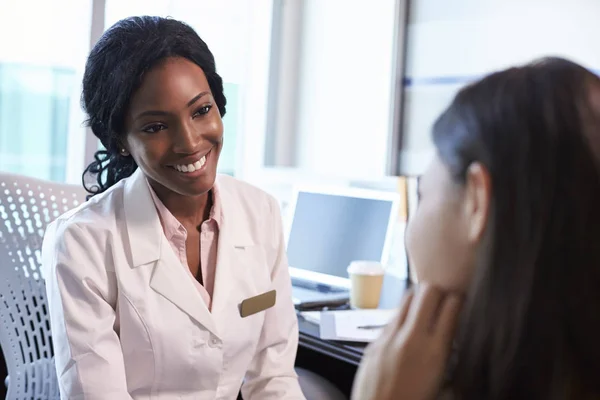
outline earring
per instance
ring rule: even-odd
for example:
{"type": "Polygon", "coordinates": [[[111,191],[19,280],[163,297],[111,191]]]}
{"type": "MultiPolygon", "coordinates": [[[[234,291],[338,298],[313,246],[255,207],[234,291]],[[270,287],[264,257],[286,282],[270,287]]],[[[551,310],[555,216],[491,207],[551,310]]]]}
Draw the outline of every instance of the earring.
{"type": "Polygon", "coordinates": [[[120,153],[121,156],[126,157],[130,155],[130,154],[125,148],[121,148],[120,153]]]}

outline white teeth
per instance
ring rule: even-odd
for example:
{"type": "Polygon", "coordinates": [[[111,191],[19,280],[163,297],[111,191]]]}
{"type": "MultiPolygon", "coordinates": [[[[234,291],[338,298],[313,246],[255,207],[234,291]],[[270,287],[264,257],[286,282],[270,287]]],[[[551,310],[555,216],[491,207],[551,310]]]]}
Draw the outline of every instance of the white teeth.
{"type": "Polygon", "coordinates": [[[203,156],[201,159],[192,164],[184,165],[175,165],[174,168],[180,172],[189,173],[198,170],[203,167],[206,162],[206,156],[203,156]]]}

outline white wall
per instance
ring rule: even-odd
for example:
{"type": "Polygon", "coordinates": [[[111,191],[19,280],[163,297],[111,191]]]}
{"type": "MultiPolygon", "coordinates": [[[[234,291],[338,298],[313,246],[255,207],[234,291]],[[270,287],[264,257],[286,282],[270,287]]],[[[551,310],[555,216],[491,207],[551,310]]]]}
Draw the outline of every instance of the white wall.
{"type": "Polygon", "coordinates": [[[123,18],[135,15],[152,15],[169,16],[184,21],[193,27],[204,41],[208,44],[217,62],[218,71],[225,81],[235,83],[240,83],[244,81],[245,69],[247,65],[247,50],[251,26],[251,21],[249,17],[253,3],[265,3],[264,1],[240,0],[156,0],[152,2],[145,0],[107,0],[106,17],[106,28],[123,18]]]}
{"type": "Polygon", "coordinates": [[[408,173],[421,173],[433,149],[430,139],[430,128],[435,118],[449,103],[456,92],[467,80],[517,64],[522,64],[539,57],[551,55],[566,57],[589,68],[600,69],[600,52],[597,47],[600,34],[600,0],[457,0],[450,2],[443,0],[417,0],[411,2],[411,14],[408,34],[407,75],[413,83],[405,89],[405,125],[403,170],[408,173]],[[431,78],[448,78],[448,83],[434,83],[431,78]]]}
{"type": "Polygon", "coordinates": [[[302,39],[298,117],[298,131],[297,167],[305,171],[325,175],[355,178],[376,178],[385,175],[385,158],[389,127],[394,39],[394,0],[381,0],[366,2],[362,0],[304,0],[304,27],[302,39]]]}

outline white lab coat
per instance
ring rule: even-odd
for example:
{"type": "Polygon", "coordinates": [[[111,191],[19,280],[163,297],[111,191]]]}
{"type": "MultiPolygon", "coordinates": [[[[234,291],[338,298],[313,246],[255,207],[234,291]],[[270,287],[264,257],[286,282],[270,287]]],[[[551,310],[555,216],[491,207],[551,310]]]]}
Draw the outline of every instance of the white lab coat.
{"type": "Polygon", "coordinates": [[[226,176],[219,176],[217,182],[222,202],[223,220],[220,229],[212,312],[208,310],[193,282],[165,238],[157,212],[143,174],[138,170],[134,175],[53,222],[47,230],[42,251],[55,353],[56,366],[62,398],[74,400],[177,399],[235,399],[241,386],[244,399],[304,399],[294,369],[298,340],[298,326],[293,304],[279,208],[275,200],[261,190],[226,176]],[[273,290],[277,291],[276,306],[242,319],[238,307],[242,300],[273,290]]]}

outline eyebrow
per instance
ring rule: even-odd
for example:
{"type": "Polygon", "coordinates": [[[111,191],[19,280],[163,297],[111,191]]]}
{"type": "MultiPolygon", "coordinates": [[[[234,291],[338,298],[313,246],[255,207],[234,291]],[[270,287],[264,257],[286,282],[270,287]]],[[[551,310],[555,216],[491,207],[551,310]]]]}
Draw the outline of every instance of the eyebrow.
{"type": "MultiPolygon", "coordinates": [[[[145,116],[163,116],[168,115],[171,113],[165,111],[157,110],[148,110],[143,112],[142,112],[136,116],[135,120],[139,119],[145,116]]],[[[210,91],[205,91],[198,94],[187,103],[186,105],[188,108],[195,104],[197,101],[206,95],[210,94],[210,91]]]]}

